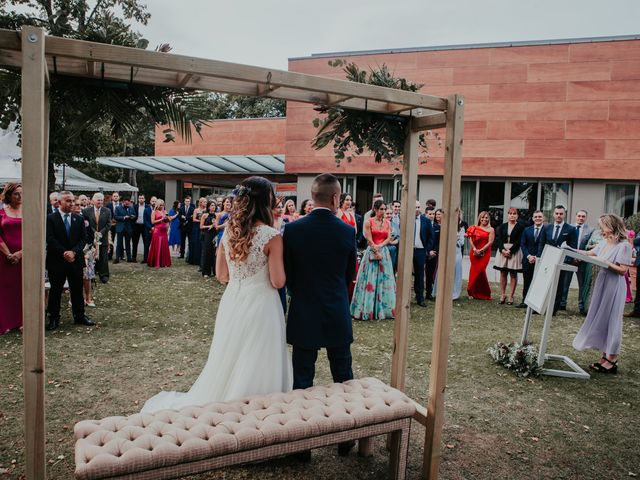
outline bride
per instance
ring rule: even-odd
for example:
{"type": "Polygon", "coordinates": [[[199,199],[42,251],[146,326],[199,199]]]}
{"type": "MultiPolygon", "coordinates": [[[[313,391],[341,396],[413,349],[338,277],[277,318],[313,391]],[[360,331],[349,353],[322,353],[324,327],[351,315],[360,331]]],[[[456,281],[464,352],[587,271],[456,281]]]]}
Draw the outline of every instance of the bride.
{"type": "Polygon", "coordinates": [[[217,252],[216,275],[221,282],[228,284],[219,304],[212,343],[207,362],[199,376],[188,392],[162,392],[147,400],[141,412],[154,412],[165,409],[179,409],[183,407],[242,398],[250,395],[289,391],[292,387],[291,363],[285,340],[285,327],[283,310],[277,289],[284,286],[283,243],[279,232],[272,227],[272,210],[276,201],[272,185],[267,179],[255,176],[244,180],[236,190],[229,222],[217,252]]]}

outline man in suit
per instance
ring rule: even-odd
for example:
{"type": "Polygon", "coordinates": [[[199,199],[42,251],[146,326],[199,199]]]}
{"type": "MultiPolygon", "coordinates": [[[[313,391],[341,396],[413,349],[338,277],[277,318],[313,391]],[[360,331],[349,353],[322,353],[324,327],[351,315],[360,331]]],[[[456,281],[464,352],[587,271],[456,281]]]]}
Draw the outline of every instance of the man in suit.
{"type": "MultiPolygon", "coordinates": [[[[350,348],[353,338],[348,289],[355,275],[356,257],[355,232],[353,228],[336,217],[341,190],[339,180],[331,174],[322,174],[315,178],[311,190],[315,208],[311,213],[296,221],[288,224],[283,233],[285,270],[291,298],[287,324],[287,342],[292,345],[293,389],[307,388],[313,385],[317,355],[320,348],[326,349],[333,381],[342,382],[353,379],[352,358],[350,348]]],[[[347,442],[338,446],[339,455],[347,455],[354,442],[347,442]]]]}
{"type": "Polygon", "coordinates": [[[54,212],[58,211],[59,205],[59,193],[57,192],[52,192],[49,196],[49,203],[47,206],[47,215],[49,215],[54,212]]]}
{"type": "Polygon", "coordinates": [[[523,232],[521,242],[523,273],[524,280],[522,302],[516,307],[521,308],[526,308],[524,301],[528,292],[533,276],[536,263],[541,254],[540,243],[541,243],[544,217],[542,210],[537,210],[533,212],[533,225],[526,227],[523,232]]]}
{"type": "Polygon", "coordinates": [[[147,259],[151,238],[151,234],[150,232],[152,227],[151,218],[152,211],[151,206],[145,203],[145,197],[143,193],[138,196],[138,201],[134,206],[133,230],[132,243],[132,258],[134,262],[137,256],[139,240],[142,235],[143,242],[143,259],[140,263],[147,263],[147,259]]]}
{"type": "Polygon", "coordinates": [[[421,209],[420,202],[416,200],[413,259],[414,281],[414,290],[416,297],[416,301],[419,306],[426,307],[424,296],[424,278],[425,266],[428,253],[433,250],[434,240],[434,234],[431,220],[425,216],[421,214],[421,209]]]}
{"type": "Polygon", "coordinates": [[[61,297],[65,281],[68,281],[72,304],[74,323],[90,326],[95,325],[84,313],[83,281],[84,255],[83,250],[86,244],[86,231],[83,216],[72,213],[74,198],[72,192],[62,191],[60,195],[58,211],[49,214],[47,218],[46,241],[46,263],[51,287],[48,301],[49,323],[47,329],[54,330],[58,328],[60,321],[60,311],[61,297]]]}
{"type": "MultiPolygon", "coordinates": [[[[579,310],[582,315],[586,315],[586,310],[588,306],[588,293],[591,276],[591,264],[587,262],[577,262],[578,271],[576,273],[579,287],[578,291],[579,299],[579,310]]],[[[588,213],[584,210],[579,210],[576,215],[576,222],[573,226],[577,229],[577,248],[580,250],[586,250],[586,246],[594,229],[586,223],[588,213]]],[[[566,306],[568,290],[573,276],[573,272],[568,272],[567,279],[567,284],[563,293],[563,297],[560,304],[566,306]]]]}
{"type": "Polygon", "coordinates": [[[633,310],[629,312],[624,314],[624,317],[640,318],[640,232],[636,234],[633,244],[636,253],[635,262],[634,262],[637,269],[636,278],[636,293],[634,302],[634,306],[633,310]]]}
{"type": "MultiPolygon", "coordinates": [[[[108,259],[111,261],[115,250],[117,254],[117,250],[119,246],[118,242],[119,242],[118,238],[116,234],[116,208],[121,204],[120,199],[119,192],[113,192],[111,197],[111,201],[104,206],[110,211],[112,220],[110,229],[112,241],[114,242],[114,247],[109,249],[109,254],[108,259]]],[[[123,259],[116,256],[116,260],[121,260],[123,259]]]]}
{"type": "Polygon", "coordinates": [[[435,200],[431,199],[427,201],[425,209],[425,217],[431,222],[433,233],[433,240],[431,249],[426,251],[425,270],[425,297],[429,300],[435,300],[432,294],[438,262],[438,257],[440,234],[440,225],[435,222],[435,208],[428,202],[435,202],[435,200]]]}
{"type": "Polygon", "coordinates": [[[400,216],[401,202],[398,200],[394,200],[391,205],[392,211],[391,219],[390,221],[392,242],[393,241],[397,243],[393,244],[389,244],[388,247],[392,262],[394,271],[394,273],[397,272],[397,265],[398,247],[399,243],[397,242],[400,237],[400,216]]]}
{"type": "Polygon", "coordinates": [[[109,269],[108,258],[109,240],[108,236],[111,226],[111,213],[104,205],[104,195],[101,193],[94,193],[92,200],[93,205],[88,207],[83,210],[83,216],[88,223],[89,241],[93,241],[96,237],[96,233],[100,233],[100,244],[95,266],[95,273],[100,279],[102,283],[107,283],[109,279],[109,269]]]}
{"type": "Polygon", "coordinates": [[[127,262],[132,262],[131,249],[131,239],[133,231],[131,220],[135,218],[135,213],[129,198],[125,198],[122,203],[117,206],[115,210],[115,219],[116,223],[115,230],[117,238],[117,246],[116,257],[114,264],[119,263],[120,259],[124,259],[125,251],[127,262]]]}
{"type": "MultiPolygon", "coordinates": [[[[565,222],[566,211],[565,207],[561,205],[557,205],[554,209],[554,221],[546,226],[543,231],[543,235],[540,245],[541,254],[546,244],[556,247],[561,247],[564,243],[573,248],[577,248],[577,230],[572,226],[565,222]]],[[[560,274],[553,311],[554,316],[558,310],[566,310],[566,303],[562,306],[561,302],[565,288],[568,289],[569,285],[566,280],[569,272],[563,271],[560,274]]],[[[564,263],[572,263],[571,259],[567,258],[564,263]]]]}
{"type": "Polygon", "coordinates": [[[181,244],[180,245],[180,258],[184,258],[185,254],[187,239],[189,238],[193,223],[193,213],[195,209],[191,202],[191,196],[186,196],[183,201],[181,206],[179,207],[180,225],[181,244]]]}

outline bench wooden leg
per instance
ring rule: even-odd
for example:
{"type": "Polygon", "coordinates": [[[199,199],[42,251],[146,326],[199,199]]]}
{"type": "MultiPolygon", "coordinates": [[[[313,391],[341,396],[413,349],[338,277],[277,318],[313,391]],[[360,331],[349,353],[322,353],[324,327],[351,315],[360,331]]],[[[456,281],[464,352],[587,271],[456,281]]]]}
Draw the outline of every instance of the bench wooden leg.
{"type": "Polygon", "coordinates": [[[399,430],[392,432],[390,436],[390,445],[391,449],[390,456],[390,478],[397,480],[404,480],[406,475],[408,452],[411,419],[406,419],[403,423],[403,428],[399,430]]]}
{"type": "Polygon", "coordinates": [[[362,438],[358,440],[358,455],[362,457],[369,457],[373,456],[373,437],[368,437],[366,438],[362,438]]]}

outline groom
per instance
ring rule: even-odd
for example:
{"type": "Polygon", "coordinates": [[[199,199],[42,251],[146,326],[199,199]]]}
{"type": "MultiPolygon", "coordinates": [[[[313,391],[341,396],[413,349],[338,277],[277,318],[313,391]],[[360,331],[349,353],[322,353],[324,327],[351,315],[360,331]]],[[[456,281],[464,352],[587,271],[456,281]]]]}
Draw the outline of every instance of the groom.
{"type": "Polygon", "coordinates": [[[286,226],[283,234],[285,270],[291,297],[290,308],[287,323],[287,342],[293,346],[292,358],[294,382],[293,389],[303,389],[313,385],[317,355],[320,348],[326,348],[334,383],[353,379],[350,345],[353,341],[351,317],[349,307],[348,286],[352,281],[355,273],[356,257],[355,232],[353,228],[336,217],[341,191],[340,183],[336,177],[330,174],[321,174],[314,179],[311,192],[315,208],[310,214],[286,226]]]}

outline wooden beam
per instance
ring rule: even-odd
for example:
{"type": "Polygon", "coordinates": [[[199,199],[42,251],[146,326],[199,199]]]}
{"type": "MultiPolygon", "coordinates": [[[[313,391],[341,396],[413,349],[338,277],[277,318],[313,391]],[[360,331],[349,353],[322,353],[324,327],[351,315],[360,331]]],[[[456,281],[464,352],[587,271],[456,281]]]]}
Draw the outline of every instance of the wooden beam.
{"type": "Polygon", "coordinates": [[[270,84],[257,84],[257,95],[261,97],[267,96],[271,96],[271,93],[280,88],[281,87],[270,84]]]}
{"type": "Polygon", "coordinates": [[[410,131],[408,126],[404,150],[404,157],[402,163],[402,177],[400,231],[400,239],[398,257],[398,269],[396,295],[396,316],[394,324],[394,338],[392,356],[391,379],[391,386],[402,391],[405,389],[405,377],[407,360],[408,338],[410,311],[411,278],[412,274],[415,221],[415,207],[417,190],[418,168],[418,134],[410,131]]]}
{"type": "Polygon", "coordinates": [[[45,34],[43,29],[27,26],[22,29],[22,168],[23,190],[23,276],[22,280],[23,300],[23,374],[25,405],[25,433],[26,474],[27,480],[46,479],[45,442],[45,401],[44,324],[45,313],[44,296],[44,269],[45,215],[47,176],[45,135],[46,125],[45,60],[45,34]]]}
{"type": "MultiPolygon", "coordinates": [[[[342,95],[410,106],[416,108],[427,108],[442,111],[446,110],[446,102],[444,98],[348,81],[252,66],[165,53],[58,37],[49,37],[46,46],[48,55],[109,63],[182,73],[190,73],[198,75],[259,83],[270,83],[274,85],[301,90],[342,95]]],[[[4,41],[10,47],[12,43],[8,38],[15,33],[7,30],[0,30],[0,49],[4,41]]]]}
{"type": "Polygon", "coordinates": [[[178,73],[176,77],[177,82],[177,86],[181,88],[185,87],[189,82],[192,78],[193,76],[194,75],[189,73],[185,74],[178,73]]]}
{"type": "Polygon", "coordinates": [[[453,304],[452,299],[458,226],[458,215],[460,204],[460,193],[464,116],[464,98],[459,95],[453,95],[448,98],[445,158],[445,169],[443,181],[443,202],[444,216],[440,235],[439,260],[437,279],[438,286],[435,305],[433,341],[426,428],[423,464],[423,474],[427,480],[437,480],[441,456],[442,431],[444,420],[444,400],[447,378],[447,367],[450,337],[450,328],[453,304]]]}
{"type": "Polygon", "coordinates": [[[325,103],[325,105],[330,106],[336,105],[353,98],[352,96],[338,95],[331,94],[327,94],[327,99],[325,103]]]}
{"type": "Polygon", "coordinates": [[[429,115],[421,117],[416,117],[412,122],[412,131],[416,132],[441,128],[445,127],[447,122],[445,113],[437,113],[435,114],[429,115]]]}
{"type": "Polygon", "coordinates": [[[411,399],[410,399],[414,405],[416,409],[416,411],[413,416],[412,418],[422,425],[426,427],[427,417],[428,416],[426,407],[411,399]]]}
{"type": "Polygon", "coordinates": [[[95,62],[91,61],[87,61],[86,64],[86,71],[88,76],[90,77],[94,77],[95,75],[95,62]]]}
{"type": "Polygon", "coordinates": [[[21,35],[19,31],[10,30],[4,29],[0,29],[0,49],[6,49],[16,51],[21,51],[22,42],[21,35]]]}

